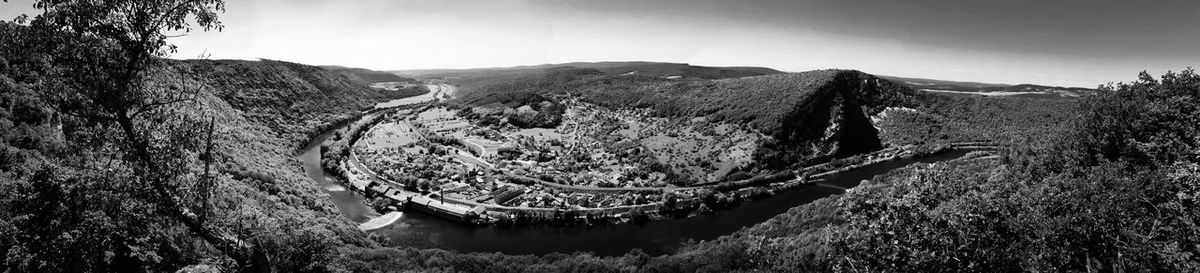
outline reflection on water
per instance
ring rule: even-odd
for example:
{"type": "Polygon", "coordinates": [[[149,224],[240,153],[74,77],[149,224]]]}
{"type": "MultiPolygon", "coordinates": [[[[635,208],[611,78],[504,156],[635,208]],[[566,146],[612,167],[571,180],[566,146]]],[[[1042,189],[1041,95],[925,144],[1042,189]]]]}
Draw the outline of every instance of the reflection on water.
{"type": "Polygon", "coordinates": [[[346,190],[340,185],[334,182],[330,174],[328,174],[320,167],[320,144],[333,133],[328,132],[319,136],[310,143],[309,143],[301,157],[305,171],[309,178],[317,182],[318,186],[327,192],[340,212],[349,219],[355,222],[360,223],[368,220],[373,216],[379,215],[363,202],[363,197],[351,191],[346,190]]]}

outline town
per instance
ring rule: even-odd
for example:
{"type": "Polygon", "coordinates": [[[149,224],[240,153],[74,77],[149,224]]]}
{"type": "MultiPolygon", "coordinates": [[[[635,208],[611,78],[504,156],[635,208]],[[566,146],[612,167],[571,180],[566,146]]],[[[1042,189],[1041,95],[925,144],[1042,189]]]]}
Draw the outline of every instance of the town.
{"type": "MultiPolygon", "coordinates": [[[[698,188],[687,185],[716,182],[734,170],[751,164],[750,154],[761,136],[742,127],[725,123],[712,124],[700,119],[686,120],[652,117],[643,109],[625,109],[611,110],[574,99],[567,99],[562,102],[567,108],[562,124],[554,128],[519,128],[503,122],[486,125],[464,118],[473,109],[441,105],[414,110],[385,113],[352,145],[350,179],[365,188],[373,182],[410,192],[409,196],[421,196],[460,206],[460,212],[483,206],[493,212],[515,211],[524,208],[542,209],[627,211],[631,208],[656,209],[669,198],[696,197],[698,188]]],[[[516,111],[533,111],[527,108],[516,111]]]]}
{"type": "MultiPolygon", "coordinates": [[[[509,223],[520,217],[533,222],[575,222],[573,217],[611,221],[627,221],[652,217],[681,217],[709,212],[713,209],[727,207],[744,199],[803,184],[806,177],[797,177],[797,171],[764,173],[756,169],[752,153],[766,137],[743,125],[710,121],[703,118],[656,117],[647,109],[601,107],[575,98],[563,97],[558,100],[565,109],[560,124],[551,128],[520,128],[501,118],[486,113],[537,113],[530,107],[492,109],[441,103],[376,112],[346,128],[345,136],[333,138],[343,140],[349,156],[327,158],[352,187],[373,197],[378,210],[387,211],[414,208],[466,223],[509,223]]],[[[911,149],[892,148],[881,151],[804,168],[804,174],[829,174],[863,164],[870,164],[913,155],[911,149]]]]}

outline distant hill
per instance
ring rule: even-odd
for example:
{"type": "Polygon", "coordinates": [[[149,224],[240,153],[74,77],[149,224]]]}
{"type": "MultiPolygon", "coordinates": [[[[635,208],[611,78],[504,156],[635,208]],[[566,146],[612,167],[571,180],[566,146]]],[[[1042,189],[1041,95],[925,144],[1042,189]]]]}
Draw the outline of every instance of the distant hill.
{"type": "Polygon", "coordinates": [[[881,75],[879,77],[884,78],[899,83],[908,85],[915,88],[926,89],[954,90],[957,91],[979,91],[988,88],[1001,88],[1011,86],[1007,84],[986,83],[972,82],[951,81],[916,78],[911,78],[888,76],[881,75]]]}
{"type": "Polygon", "coordinates": [[[351,80],[366,85],[383,82],[403,82],[418,83],[419,81],[413,78],[405,77],[389,72],[377,71],[361,68],[357,68],[338,66],[322,66],[320,67],[333,72],[345,76],[351,80]]]}
{"type": "Polygon", "coordinates": [[[770,68],[758,67],[714,67],[696,66],[684,63],[638,62],[573,62],[575,63],[551,64],[497,68],[413,70],[391,71],[395,73],[420,77],[462,78],[467,77],[495,77],[529,75],[542,74],[563,69],[593,69],[607,75],[636,75],[656,77],[714,79],[731,78],[784,73],[770,68]]]}
{"type": "Polygon", "coordinates": [[[237,110],[235,115],[273,129],[272,135],[277,135],[291,143],[300,143],[323,129],[323,125],[351,117],[360,110],[370,108],[376,103],[387,99],[418,95],[426,92],[422,87],[389,91],[372,88],[360,78],[349,75],[361,70],[354,69],[332,70],[326,68],[273,60],[253,61],[227,60],[186,60],[172,62],[169,72],[187,71],[218,103],[237,110]]]}
{"type": "Polygon", "coordinates": [[[934,92],[951,93],[981,93],[978,95],[997,96],[1007,96],[1052,99],[1073,98],[1094,93],[1096,89],[1076,87],[1049,86],[1029,84],[1020,84],[1016,85],[972,82],[963,82],[887,76],[879,76],[909,86],[915,89],[934,92]]]}

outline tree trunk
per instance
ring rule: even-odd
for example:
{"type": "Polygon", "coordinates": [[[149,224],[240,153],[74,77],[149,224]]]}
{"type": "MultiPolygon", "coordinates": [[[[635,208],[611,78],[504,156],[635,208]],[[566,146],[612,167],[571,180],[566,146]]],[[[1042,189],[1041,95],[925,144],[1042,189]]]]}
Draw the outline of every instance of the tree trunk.
{"type": "Polygon", "coordinates": [[[130,149],[140,163],[142,177],[149,180],[149,185],[157,197],[153,200],[164,208],[175,218],[185,225],[192,232],[228,256],[232,258],[240,265],[243,272],[271,272],[270,261],[261,249],[221,230],[205,226],[199,215],[187,208],[167,187],[166,176],[160,174],[160,169],[149,152],[149,144],[138,135],[134,127],[133,121],[125,112],[118,114],[117,120],[125,135],[130,149]]]}

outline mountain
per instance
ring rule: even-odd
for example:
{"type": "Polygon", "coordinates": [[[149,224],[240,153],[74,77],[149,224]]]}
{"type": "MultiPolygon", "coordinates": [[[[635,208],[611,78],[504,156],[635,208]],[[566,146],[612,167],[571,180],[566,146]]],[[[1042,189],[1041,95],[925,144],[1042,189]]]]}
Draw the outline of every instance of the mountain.
{"type": "Polygon", "coordinates": [[[322,68],[344,76],[353,81],[366,85],[383,82],[397,82],[418,83],[419,81],[412,78],[402,76],[389,72],[378,71],[361,68],[357,68],[338,66],[320,66],[322,68]]]}
{"type": "Polygon", "coordinates": [[[1015,85],[987,83],[950,81],[928,79],[885,76],[879,76],[906,85],[915,89],[932,92],[953,93],[976,93],[987,96],[1007,96],[1033,98],[1054,99],[1073,98],[1095,93],[1096,89],[1073,87],[1050,86],[1029,84],[1019,84],[1015,85]]]}
{"type": "Polygon", "coordinates": [[[784,73],[770,68],[758,67],[715,67],[695,66],[683,63],[639,62],[572,62],[574,63],[550,64],[501,68],[413,70],[391,71],[395,73],[420,77],[442,77],[446,78],[518,76],[522,75],[541,74],[563,69],[592,69],[608,75],[636,75],[658,77],[715,79],[784,73]]]}
{"type": "Polygon", "coordinates": [[[557,95],[579,96],[587,101],[609,107],[636,107],[653,109],[657,115],[680,117],[706,117],[711,120],[743,123],[774,139],[759,150],[762,159],[775,168],[805,160],[847,156],[882,148],[878,133],[867,117],[875,114],[887,107],[911,105],[916,93],[912,88],[861,72],[850,70],[825,70],[710,80],[706,79],[675,80],[641,75],[613,75],[597,69],[563,69],[540,74],[484,84],[472,81],[459,90],[457,102],[472,106],[492,106],[515,107],[535,104],[557,95]]]}
{"type": "MultiPolygon", "coordinates": [[[[145,130],[154,140],[155,149],[187,153],[200,149],[188,146],[189,139],[202,138],[206,127],[211,129],[212,166],[191,161],[196,155],[180,155],[184,160],[170,161],[180,172],[199,173],[198,169],[213,170],[212,195],[199,200],[214,217],[201,225],[217,230],[236,232],[240,238],[267,249],[262,259],[288,262],[274,264],[279,272],[290,272],[328,264],[338,248],[351,245],[368,246],[375,244],[344,219],[325,193],[303,172],[296,152],[314,136],[333,125],[353,118],[379,101],[425,93],[423,88],[388,90],[372,88],[346,76],[319,67],[275,61],[191,60],[163,60],[164,64],[146,72],[146,87],[154,92],[189,90],[187,98],[148,113],[134,121],[135,130],[145,130]]],[[[31,253],[21,249],[49,250],[48,254],[11,254],[5,268],[15,271],[59,271],[83,271],[104,264],[103,271],[157,271],[205,262],[206,257],[221,257],[217,248],[188,234],[189,226],[159,211],[170,208],[145,195],[150,191],[144,181],[130,178],[134,173],[112,146],[120,144],[116,127],[57,112],[34,96],[37,82],[9,77],[17,71],[35,71],[24,59],[12,58],[13,70],[0,70],[0,102],[7,107],[0,111],[0,159],[0,196],[0,253],[31,253]],[[154,261],[111,261],[122,254],[112,252],[141,247],[154,261]],[[65,198],[46,198],[21,192],[50,189],[65,198]],[[14,265],[19,261],[45,261],[59,267],[14,265]],[[36,173],[54,173],[54,181],[38,177],[36,173]],[[18,204],[54,209],[50,210],[21,209],[18,204]],[[146,263],[148,267],[119,267],[146,263]],[[62,262],[58,259],[68,259],[79,264],[62,262]]],[[[180,189],[181,198],[194,198],[190,187],[171,185],[180,189]]],[[[193,181],[184,176],[178,183],[193,181]]]]}
{"type": "MultiPolygon", "coordinates": [[[[292,143],[300,142],[320,130],[322,124],[349,117],[360,110],[372,107],[374,103],[390,98],[411,96],[425,93],[423,89],[403,89],[396,91],[388,91],[371,88],[361,75],[366,75],[370,78],[383,79],[388,77],[371,77],[376,74],[364,69],[331,69],[288,62],[268,60],[257,61],[219,60],[189,60],[173,63],[172,68],[175,73],[186,72],[202,84],[202,88],[239,111],[242,116],[274,128],[276,134],[282,135],[292,143]]],[[[394,76],[399,79],[411,79],[394,76]]]]}

